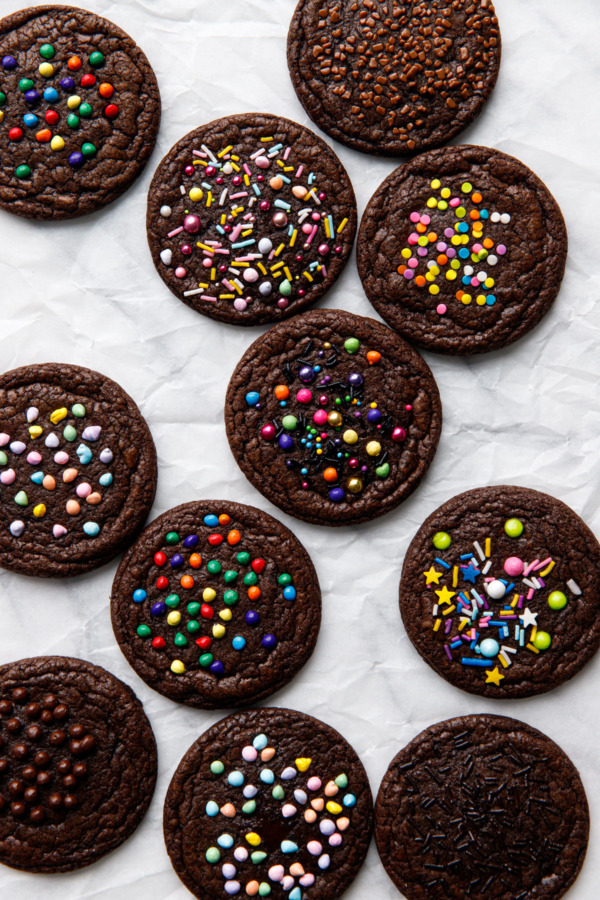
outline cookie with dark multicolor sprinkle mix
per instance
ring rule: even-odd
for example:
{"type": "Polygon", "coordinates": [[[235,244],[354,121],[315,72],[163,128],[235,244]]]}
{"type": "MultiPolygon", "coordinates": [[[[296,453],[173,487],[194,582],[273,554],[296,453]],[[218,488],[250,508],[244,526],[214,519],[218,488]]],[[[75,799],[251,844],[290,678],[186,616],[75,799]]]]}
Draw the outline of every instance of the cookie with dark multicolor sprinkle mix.
{"type": "Polygon", "coordinates": [[[472,715],[444,721],[425,730],[396,756],[383,779],[376,802],[375,835],[380,858],[392,881],[407,900],[534,900],[557,900],[566,893],[578,876],[584,861],[589,837],[589,812],[585,792],[576,768],[560,747],[544,734],[518,720],[490,715],[472,715]]]}
{"type": "Polygon", "coordinates": [[[405,628],[416,649],[429,665],[449,682],[469,692],[502,699],[525,697],[546,692],[574,676],[594,656],[600,644],[600,545],[586,524],[564,503],[540,492],[513,486],[494,486],[468,491],[446,502],[425,521],[411,543],[405,557],[400,588],[400,607],[405,628]]]}
{"type": "Polygon", "coordinates": [[[372,828],[372,797],[366,772],[353,749],[336,730],[316,719],[290,709],[256,709],[227,717],[204,733],[184,756],[171,781],[164,806],[164,837],[173,867],[187,888],[200,900],[226,900],[228,896],[273,897],[296,900],[330,900],[341,896],[356,876],[367,854],[372,828]]]}
{"type": "Polygon", "coordinates": [[[181,505],[163,514],[148,526],[121,562],[113,583],[111,603],[113,628],[121,649],[134,669],[152,688],[177,701],[201,708],[216,708],[254,703],[284,686],[310,658],[317,640],[321,616],[321,596],[316,572],[305,549],[289,530],[263,511],[228,501],[200,501],[181,505]]]}

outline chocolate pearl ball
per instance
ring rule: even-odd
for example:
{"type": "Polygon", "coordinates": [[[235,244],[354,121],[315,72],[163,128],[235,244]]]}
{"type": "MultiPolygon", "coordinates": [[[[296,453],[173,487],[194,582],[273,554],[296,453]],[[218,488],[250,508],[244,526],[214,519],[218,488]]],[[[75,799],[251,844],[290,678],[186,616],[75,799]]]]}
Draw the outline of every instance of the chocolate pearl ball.
{"type": "Polygon", "coordinates": [[[63,785],[67,788],[71,788],[76,786],[77,780],[74,775],[70,774],[63,777],[62,780],[63,785]]]}
{"type": "Polygon", "coordinates": [[[42,728],[38,725],[32,725],[27,728],[26,733],[27,737],[34,741],[40,740],[43,734],[42,728]]]}
{"type": "Polygon", "coordinates": [[[27,700],[28,694],[27,689],[20,687],[22,688],[15,688],[12,692],[12,697],[15,702],[21,703],[27,700]]]}
{"type": "Polygon", "coordinates": [[[60,745],[65,741],[67,736],[65,732],[59,729],[54,731],[50,734],[48,739],[50,744],[55,746],[60,745]]]}
{"type": "Polygon", "coordinates": [[[9,793],[13,796],[17,796],[23,793],[24,787],[23,783],[20,779],[16,779],[11,781],[8,785],[8,789],[9,793]]]}
{"type": "Polygon", "coordinates": [[[73,768],[73,773],[77,778],[82,777],[87,774],[87,765],[84,763],[76,763],[73,768]]]}
{"type": "Polygon", "coordinates": [[[42,710],[40,717],[41,721],[46,724],[50,723],[53,719],[53,714],[51,710],[42,710]]]}
{"type": "Polygon", "coordinates": [[[75,794],[67,794],[64,798],[64,804],[67,809],[75,808],[78,804],[78,800],[75,794]]]}
{"type": "Polygon", "coordinates": [[[63,796],[59,793],[53,793],[49,795],[48,800],[49,807],[56,808],[62,806],[63,802],[63,796]]]}
{"type": "Polygon", "coordinates": [[[20,801],[16,801],[11,804],[11,810],[14,816],[19,817],[23,816],[26,812],[26,804],[20,801]]]}
{"type": "Polygon", "coordinates": [[[21,721],[17,718],[14,717],[9,719],[6,723],[6,728],[9,732],[14,733],[18,731],[22,726],[21,721]]]}
{"type": "Polygon", "coordinates": [[[85,733],[85,729],[83,725],[79,724],[75,724],[70,727],[69,731],[69,735],[74,738],[82,737],[85,733]]]}
{"type": "Polygon", "coordinates": [[[8,761],[4,758],[0,758],[0,773],[1,773],[5,772],[8,767],[8,761]]]}
{"type": "Polygon", "coordinates": [[[64,704],[58,704],[53,711],[53,715],[54,719],[61,720],[67,717],[68,713],[68,707],[64,704]]]}
{"type": "Polygon", "coordinates": [[[42,806],[38,806],[30,811],[30,819],[33,823],[38,824],[45,820],[45,812],[42,806]]]}
{"type": "Polygon", "coordinates": [[[43,698],[42,702],[43,708],[52,710],[57,705],[58,699],[55,694],[48,694],[43,698]]]}
{"type": "Polygon", "coordinates": [[[61,775],[65,775],[71,772],[72,764],[70,760],[65,759],[58,762],[57,766],[57,770],[61,775]]]}
{"type": "Polygon", "coordinates": [[[39,767],[43,767],[47,766],[50,761],[50,755],[45,751],[39,751],[35,754],[34,761],[35,765],[39,767]]]}
{"type": "Polygon", "coordinates": [[[39,703],[32,702],[27,705],[25,709],[25,713],[27,717],[31,719],[36,719],[40,717],[41,711],[41,707],[39,703]]]}
{"type": "Polygon", "coordinates": [[[13,746],[13,756],[17,759],[21,759],[26,757],[29,753],[29,749],[27,745],[20,743],[13,746]]]}
{"type": "Polygon", "coordinates": [[[2,699],[0,702],[0,714],[5,715],[10,714],[13,710],[13,706],[10,701],[6,699],[2,699]]]}
{"type": "Polygon", "coordinates": [[[25,801],[30,802],[34,802],[37,798],[38,792],[36,787],[28,787],[24,792],[24,797],[25,801]]]}
{"type": "Polygon", "coordinates": [[[52,778],[51,774],[46,771],[40,771],[37,776],[37,784],[41,786],[47,785],[51,782],[52,778]]]}
{"type": "Polygon", "coordinates": [[[38,773],[34,766],[26,766],[22,771],[22,776],[25,780],[30,781],[35,781],[38,773]]]}

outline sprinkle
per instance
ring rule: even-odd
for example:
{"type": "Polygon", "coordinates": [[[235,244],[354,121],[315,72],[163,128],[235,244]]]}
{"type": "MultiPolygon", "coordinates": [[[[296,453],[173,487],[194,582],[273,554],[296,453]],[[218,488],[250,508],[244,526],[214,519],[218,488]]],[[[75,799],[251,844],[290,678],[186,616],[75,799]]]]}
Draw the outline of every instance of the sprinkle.
{"type": "Polygon", "coordinates": [[[577,596],[581,595],[582,591],[576,582],[572,578],[567,582],[567,586],[572,593],[577,596]]]}

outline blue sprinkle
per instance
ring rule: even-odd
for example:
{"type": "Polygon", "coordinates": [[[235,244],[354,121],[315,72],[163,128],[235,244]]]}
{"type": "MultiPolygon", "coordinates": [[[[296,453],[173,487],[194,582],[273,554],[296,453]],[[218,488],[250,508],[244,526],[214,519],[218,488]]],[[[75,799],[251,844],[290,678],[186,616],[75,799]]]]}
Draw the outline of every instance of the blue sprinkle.
{"type": "Polygon", "coordinates": [[[251,391],[247,393],[245,398],[248,405],[251,406],[256,406],[260,400],[260,396],[258,392],[254,391],[251,391]]]}
{"type": "Polygon", "coordinates": [[[137,589],[133,592],[133,601],[137,603],[142,603],[147,597],[147,592],[141,588],[137,589]]]}
{"type": "Polygon", "coordinates": [[[213,817],[219,814],[219,808],[217,803],[213,801],[209,801],[206,805],[205,809],[206,813],[209,817],[213,817]]]}
{"type": "Polygon", "coordinates": [[[244,637],[238,635],[233,638],[232,643],[233,648],[237,650],[241,650],[246,646],[246,641],[244,637]]]}
{"type": "Polygon", "coordinates": [[[256,184],[252,184],[252,187],[256,195],[257,196],[261,196],[261,191],[258,185],[256,184]]]}
{"type": "Polygon", "coordinates": [[[467,233],[469,229],[469,227],[467,223],[461,222],[458,226],[458,232],[461,233],[467,233]]]}
{"type": "Polygon", "coordinates": [[[286,211],[289,211],[291,208],[290,204],[280,199],[276,199],[278,200],[275,200],[273,205],[286,211]]]}
{"type": "Polygon", "coordinates": [[[464,285],[470,285],[471,281],[471,277],[469,276],[464,276],[462,279],[463,286],[464,285]]]}
{"type": "Polygon", "coordinates": [[[105,486],[110,486],[113,481],[113,475],[110,473],[104,473],[99,479],[100,485],[105,486]]]}
{"type": "Polygon", "coordinates": [[[468,553],[460,556],[461,561],[462,560],[465,560],[473,558],[473,553],[468,553]]]}
{"type": "Polygon", "coordinates": [[[97,536],[100,531],[100,527],[97,523],[93,522],[86,522],[83,526],[83,530],[85,534],[91,537],[97,536]]]}
{"type": "Polygon", "coordinates": [[[435,558],[435,562],[437,563],[448,570],[450,570],[451,566],[445,562],[445,561],[440,558],[435,558]]]}
{"type": "Polygon", "coordinates": [[[317,373],[321,371],[321,366],[317,365],[315,366],[314,367],[314,372],[317,373]]]}
{"type": "Polygon", "coordinates": [[[282,852],[286,854],[298,852],[298,846],[293,842],[289,840],[283,840],[280,845],[282,852]]]}
{"type": "Polygon", "coordinates": [[[279,402],[279,405],[282,407],[286,407],[287,405],[287,401],[283,400],[279,402]]]}
{"type": "Polygon", "coordinates": [[[496,299],[495,295],[487,295],[486,300],[486,304],[490,306],[494,305],[496,301],[496,299]]]}
{"type": "Polygon", "coordinates": [[[204,517],[204,524],[210,527],[215,527],[219,524],[218,519],[216,515],[209,514],[204,517]]]}
{"type": "Polygon", "coordinates": [[[308,469],[306,468],[302,468],[301,470],[301,474],[304,475],[308,474],[308,469]]]}
{"type": "Polygon", "coordinates": [[[293,888],[293,889],[289,894],[289,900],[302,900],[302,895],[300,887],[297,886],[293,888]]]}
{"type": "Polygon", "coordinates": [[[462,665],[471,666],[486,667],[490,665],[490,661],[485,659],[481,659],[467,658],[463,657],[461,660],[462,665]]]}

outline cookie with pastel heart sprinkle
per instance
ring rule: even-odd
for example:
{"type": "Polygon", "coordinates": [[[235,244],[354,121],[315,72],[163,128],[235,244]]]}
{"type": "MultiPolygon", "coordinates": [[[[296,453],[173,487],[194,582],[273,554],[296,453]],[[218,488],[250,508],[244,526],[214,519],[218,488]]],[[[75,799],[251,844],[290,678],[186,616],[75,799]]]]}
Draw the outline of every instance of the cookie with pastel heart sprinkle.
{"type": "Polygon", "coordinates": [[[290,681],[311,656],[318,636],[321,616],[321,597],[317,576],[310,557],[296,537],[278,521],[258,509],[232,502],[211,500],[187,503],[166,512],[147,527],[122,560],[113,583],[111,602],[113,630],[122,650],[131,665],[150,686],[171,699],[202,709],[247,705],[268,696],[290,681]]]}
{"type": "Polygon", "coordinates": [[[367,854],[372,828],[372,797],[366,772],[354,750],[338,732],[319,720],[293,710],[266,708],[231,715],[205,732],[186,753],[173,776],[164,806],[164,837],[172,865],[183,883],[200,900],[224,900],[233,895],[301,900],[328,900],[341,896],[355,878],[367,854]]]}

